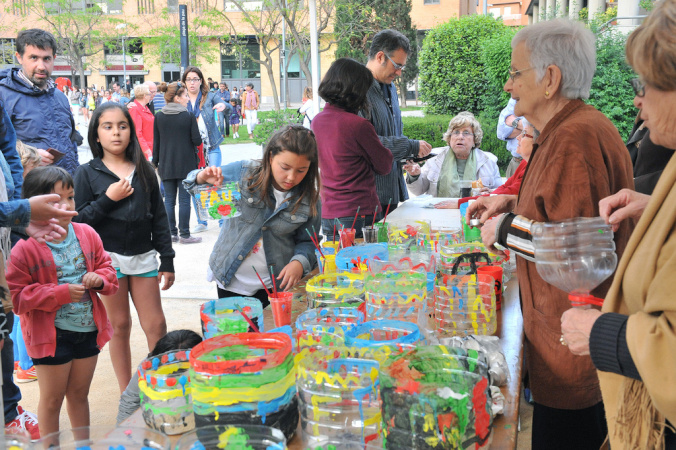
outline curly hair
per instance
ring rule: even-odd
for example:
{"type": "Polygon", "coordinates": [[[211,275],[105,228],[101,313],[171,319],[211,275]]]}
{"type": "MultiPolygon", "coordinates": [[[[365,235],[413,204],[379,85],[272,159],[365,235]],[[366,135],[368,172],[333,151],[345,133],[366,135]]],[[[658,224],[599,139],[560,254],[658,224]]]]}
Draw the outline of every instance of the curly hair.
{"type": "Polygon", "coordinates": [[[467,111],[463,111],[451,119],[447,130],[443,135],[443,140],[450,146],[451,135],[453,131],[461,129],[468,126],[471,127],[474,135],[474,147],[478,148],[482,142],[483,132],[480,123],[472,113],[467,111]]]}

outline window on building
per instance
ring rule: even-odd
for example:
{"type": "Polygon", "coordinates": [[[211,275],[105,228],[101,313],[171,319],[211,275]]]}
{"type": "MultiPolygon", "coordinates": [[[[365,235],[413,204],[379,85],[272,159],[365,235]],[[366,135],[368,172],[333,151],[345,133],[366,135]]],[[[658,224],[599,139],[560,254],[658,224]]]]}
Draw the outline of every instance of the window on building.
{"type": "MultiPolygon", "coordinates": [[[[105,14],[122,14],[123,0],[106,0],[102,1],[86,0],[70,0],[66,2],[45,2],[45,9],[48,14],[73,13],[93,9],[100,9],[101,12],[105,14]]],[[[22,0],[13,0],[17,2],[22,0]]]]}
{"type": "Polygon", "coordinates": [[[207,0],[190,0],[190,7],[194,13],[201,13],[207,10],[208,5],[207,0]]]}
{"type": "Polygon", "coordinates": [[[12,8],[12,13],[15,15],[19,15],[23,16],[28,14],[29,12],[28,0],[13,0],[11,8],[12,8]]]}
{"type": "Polygon", "coordinates": [[[507,6],[503,8],[503,14],[502,12],[503,17],[510,16],[511,16],[511,7],[507,6]]]}
{"type": "Polygon", "coordinates": [[[179,8],[178,7],[178,0],[167,0],[167,6],[168,12],[173,13],[177,13],[179,8]]]}
{"type": "Polygon", "coordinates": [[[10,39],[2,38],[0,41],[0,66],[5,65],[15,65],[15,59],[14,57],[16,49],[15,48],[15,43],[14,39],[10,39]]]}
{"type": "Polygon", "coordinates": [[[154,0],[137,0],[138,15],[139,14],[153,14],[155,13],[155,9],[154,0]]]}
{"type": "Polygon", "coordinates": [[[221,43],[221,64],[222,78],[226,79],[231,78],[260,78],[260,64],[251,59],[260,60],[260,46],[253,37],[245,41],[244,52],[240,52],[237,46],[230,44],[221,43]]]}
{"type": "Polygon", "coordinates": [[[489,8],[488,11],[491,15],[496,18],[501,16],[501,11],[499,7],[495,8],[489,8]]]}
{"type": "Polygon", "coordinates": [[[424,0],[424,3],[425,5],[440,4],[440,0],[424,0]]]}

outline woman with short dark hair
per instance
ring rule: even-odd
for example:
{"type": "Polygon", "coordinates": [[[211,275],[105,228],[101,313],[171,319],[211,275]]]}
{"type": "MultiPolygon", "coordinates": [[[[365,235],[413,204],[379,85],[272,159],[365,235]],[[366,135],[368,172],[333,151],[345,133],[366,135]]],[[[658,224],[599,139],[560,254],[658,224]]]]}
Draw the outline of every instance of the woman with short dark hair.
{"type": "Polygon", "coordinates": [[[383,175],[388,174],[392,167],[393,157],[391,151],[382,145],[372,124],[366,119],[358,115],[359,110],[368,111],[367,93],[373,81],[372,73],[361,63],[349,58],[340,58],[333,63],[326,74],[319,87],[318,93],[327,103],[323,111],[316,115],[311,125],[316,137],[318,147],[321,182],[322,216],[322,226],[327,236],[331,237],[335,219],[348,228],[352,226],[358,207],[359,215],[355,224],[356,236],[361,237],[362,224],[371,223],[380,203],[376,192],[375,181],[375,173],[383,175]]]}

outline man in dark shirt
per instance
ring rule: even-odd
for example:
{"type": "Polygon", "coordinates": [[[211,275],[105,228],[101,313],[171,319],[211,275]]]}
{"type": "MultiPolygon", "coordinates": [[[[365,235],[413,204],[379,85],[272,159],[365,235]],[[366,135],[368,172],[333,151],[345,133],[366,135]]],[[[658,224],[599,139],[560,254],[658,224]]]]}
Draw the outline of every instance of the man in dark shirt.
{"type": "Polygon", "coordinates": [[[409,139],[403,134],[403,125],[396,87],[393,82],[401,73],[405,66],[410,48],[409,39],[399,32],[394,30],[383,30],[375,35],[372,42],[366,67],[371,71],[374,77],[374,82],[368,92],[367,97],[371,106],[371,115],[370,119],[382,144],[392,152],[394,158],[392,170],[388,175],[376,175],[376,190],[384,213],[389,208],[389,212],[397,208],[399,202],[408,199],[407,187],[404,179],[401,161],[409,158],[427,156],[431,151],[431,145],[425,141],[409,139]]]}

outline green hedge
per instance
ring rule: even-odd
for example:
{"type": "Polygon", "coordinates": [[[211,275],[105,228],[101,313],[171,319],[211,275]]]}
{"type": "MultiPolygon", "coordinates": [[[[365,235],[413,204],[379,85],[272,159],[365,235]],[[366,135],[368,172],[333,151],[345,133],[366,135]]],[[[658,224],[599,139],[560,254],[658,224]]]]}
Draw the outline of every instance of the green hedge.
{"type": "Polygon", "coordinates": [[[476,114],[482,110],[481,99],[479,94],[485,90],[487,84],[486,71],[479,57],[481,42],[503,32],[506,27],[501,21],[490,16],[472,15],[453,19],[432,29],[425,37],[419,59],[420,75],[420,91],[422,100],[427,104],[426,112],[430,113],[443,114],[455,113],[466,110],[476,114]]]}

